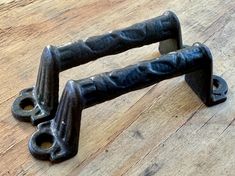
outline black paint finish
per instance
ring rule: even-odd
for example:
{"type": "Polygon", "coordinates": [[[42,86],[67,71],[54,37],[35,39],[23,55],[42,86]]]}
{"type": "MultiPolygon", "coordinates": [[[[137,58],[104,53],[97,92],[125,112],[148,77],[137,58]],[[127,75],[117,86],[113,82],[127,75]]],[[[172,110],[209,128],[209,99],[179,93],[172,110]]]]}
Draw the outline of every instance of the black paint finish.
{"type": "Polygon", "coordinates": [[[58,47],[52,46],[47,46],[44,50],[41,57],[41,61],[38,73],[37,81],[35,87],[29,88],[21,91],[19,96],[12,105],[12,113],[14,117],[22,121],[28,121],[35,125],[41,122],[49,120],[54,116],[58,105],[59,77],[59,73],[70,68],[96,60],[98,58],[109,55],[120,53],[132,48],[139,47],[157,42],[160,42],[159,51],[163,54],[183,48],[182,47],[181,30],[179,21],[176,15],[172,12],[168,11],[161,16],[155,18],[129,27],[125,29],[116,31],[103,35],[89,38],[85,41],[79,41],[63,46],[58,47]],[[25,110],[23,105],[31,105],[32,109],[30,110],[25,110]]]}
{"type": "Polygon", "coordinates": [[[82,110],[92,106],[115,98],[126,93],[146,87],[167,79],[186,74],[185,79],[188,84],[207,106],[211,106],[226,101],[227,86],[226,82],[220,77],[212,75],[212,57],[208,48],[204,45],[198,43],[190,47],[160,57],[149,61],[140,62],[140,63],[123,68],[93,76],[88,78],[77,81],[68,81],[63,92],[55,117],[53,120],[42,123],[38,125],[38,129],[32,136],[29,142],[29,149],[33,156],[37,158],[54,162],[62,161],[68,159],[77,154],[79,141],[80,126],[82,114],[82,110]],[[46,140],[49,140],[52,144],[51,148],[45,149],[40,148],[41,143],[46,140]],[[215,88],[213,90],[213,84],[215,88]]]}

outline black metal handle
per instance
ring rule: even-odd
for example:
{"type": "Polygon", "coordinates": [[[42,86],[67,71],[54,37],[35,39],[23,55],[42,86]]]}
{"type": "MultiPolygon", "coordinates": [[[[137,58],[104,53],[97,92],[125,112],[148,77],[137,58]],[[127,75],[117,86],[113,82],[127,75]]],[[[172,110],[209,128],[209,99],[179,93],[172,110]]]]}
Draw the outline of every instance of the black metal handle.
{"type": "Polygon", "coordinates": [[[54,162],[62,161],[76,155],[78,148],[79,136],[82,110],[94,105],[114,98],[126,93],[152,85],[166,79],[186,74],[185,80],[189,85],[207,106],[211,106],[226,101],[227,86],[226,82],[220,77],[212,75],[212,57],[208,48],[204,45],[198,43],[190,47],[186,48],[173,53],[168,54],[156,59],[149,61],[145,61],[135,65],[105,73],[93,76],[89,78],[77,81],[69,81],[66,85],[54,119],[52,120],[38,125],[38,131],[34,133],[29,143],[29,149],[33,156],[40,159],[48,159],[54,162]],[[40,144],[46,140],[51,142],[52,146],[46,150],[41,148],[40,144]],[[217,87],[213,90],[213,85],[217,87]]]}
{"type": "Polygon", "coordinates": [[[163,15],[144,22],[136,24],[125,29],[119,30],[103,35],[89,38],[85,41],[80,41],[60,47],[50,46],[46,47],[43,52],[37,78],[37,82],[35,87],[23,90],[13,104],[12,110],[13,116],[22,121],[30,121],[34,124],[37,124],[43,121],[50,120],[55,113],[58,105],[59,79],[59,72],[94,60],[101,57],[113,54],[117,54],[132,48],[139,47],[160,41],[159,50],[163,54],[182,48],[181,30],[179,21],[176,15],[173,12],[167,11],[163,15]],[[31,104],[31,109],[24,108],[31,104]]]}
{"type": "Polygon", "coordinates": [[[89,38],[85,41],[80,41],[60,47],[58,47],[55,53],[59,59],[59,66],[61,71],[83,64],[104,56],[121,53],[132,48],[140,47],[144,45],[148,45],[157,42],[169,39],[178,39],[174,43],[170,42],[168,46],[165,45],[162,49],[162,53],[166,53],[172,51],[182,48],[182,43],[180,33],[180,27],[178,19],[172,12],[165,12],[164,15],[142,22],[121,30],[117,30],[107,34],[99,36],[89,38]]]}

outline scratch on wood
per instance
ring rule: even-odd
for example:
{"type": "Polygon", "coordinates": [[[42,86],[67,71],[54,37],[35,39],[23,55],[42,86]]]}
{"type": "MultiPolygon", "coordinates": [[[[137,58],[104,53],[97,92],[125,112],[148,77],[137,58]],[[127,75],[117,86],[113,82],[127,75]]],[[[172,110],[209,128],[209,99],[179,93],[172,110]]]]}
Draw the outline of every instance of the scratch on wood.
{"type": "Polygon", "coordinates": [[[221,134],[222,134],[232,125],[235,120],[235,118],[232,119],[232,120],[226,127],[222,132],[221,134]]]}
{"type": "Polygon", "coordinates": [[[196,113],[197,115],[197,113],[201,108],[201,107],[205,105],[201,104],[195,112],[191,114],[189,118],[174,132],[176,133],[186,124],[193,118],[196,113]]]}
{"type": "Polygon", "coordinates": [[[0,105],[1,105],[8,101],[17,95],[19,94],[17,93],[9,97],[1,102],[0,101],[0,105]]]}
{"type": "Polygon", "coordinates": [[[203,127],[207,125],[210,120],[214,117],[215,117],[215,114],[209,118],[197,131],[201,130],[203,127]]]}

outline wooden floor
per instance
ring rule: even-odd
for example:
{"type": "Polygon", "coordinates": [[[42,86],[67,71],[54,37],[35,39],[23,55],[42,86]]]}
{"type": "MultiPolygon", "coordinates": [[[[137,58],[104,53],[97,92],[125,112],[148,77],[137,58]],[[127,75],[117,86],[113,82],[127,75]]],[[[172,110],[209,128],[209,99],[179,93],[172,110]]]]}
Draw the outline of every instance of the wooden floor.
{"type": "MultiPolygon", "coordinates": [[[[235,0],[168,0],[68,0],[0,0],[0,7],[0,160],[0,175],[42,175],[61,176],[68,175],[91,176],[154,176],[235,176],[235,170],[235,33],[235,0]],[[229,85],[228,99],[225,103],[209,108],[205,106],[186,84],[183,77],[174,78],[160,83],[151,87],[127,94],[116,99],[85,110],[83,116],[80,138],[80,146],[77,156],[60,164],[53,164],[34,159],[29,153],[27,145],[29,138],[36,128],[29,124],[20,122],[13,118],[11,114],[11,106],[19,91],[35,84],[40,57],[43,47],[49,44],[58,45],[125,27],[137,22],[161,15],[165,10],[173,10],[181,20],[184,43],[190,45],[198,41],[206,44],[212,51],[214,58],[214,74],[222,75],[229,85]]],[[[122,54],[103,58],[85,65],[63,72],[60,76],[60,94],[67,80],[84,78],[88,76],[132,64],[138,61],[150,59],[158,55],[157,44],[131,50],[122,54]]]]}

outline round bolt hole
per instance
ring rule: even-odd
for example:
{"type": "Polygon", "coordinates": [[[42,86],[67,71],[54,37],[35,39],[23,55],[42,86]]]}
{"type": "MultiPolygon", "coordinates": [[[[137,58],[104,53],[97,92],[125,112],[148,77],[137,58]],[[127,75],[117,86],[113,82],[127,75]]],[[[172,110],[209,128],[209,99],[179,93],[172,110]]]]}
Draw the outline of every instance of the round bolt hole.
{"type": "Polygon", "coordinates": [[[37,146],[38,146],[42,149],[47,150],[45,149],[50,149],[52,146],[54,142],[54,139],[52,135],[51,134],[43,133],[44,134],[39,134],[41,135],[37,136],[36,141],[37,146]]]}
{"type": "Polygon", "coordinates": [[[219,81],[217,79],[213,79],[213,90],[214,90],[218,89],[219,85],[219,81]]]}
{"type": "Polygon", "coordinates": [[[23,100],[22,100],[20,104],[20,106],[23,110],[28,111],[32,110],[32,108],[33,110],[35,105],[34,102],[31,98],[27,98],[23,100]]]}

